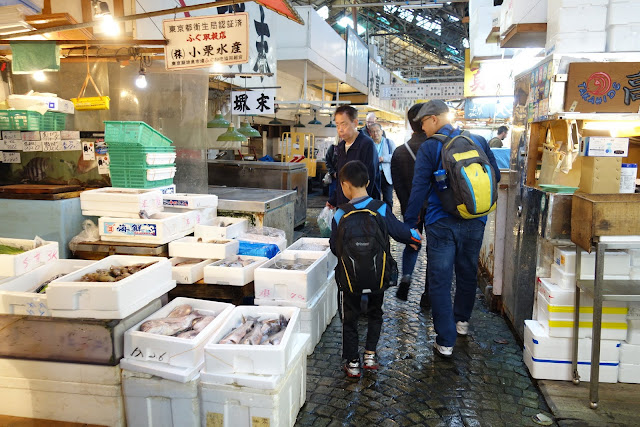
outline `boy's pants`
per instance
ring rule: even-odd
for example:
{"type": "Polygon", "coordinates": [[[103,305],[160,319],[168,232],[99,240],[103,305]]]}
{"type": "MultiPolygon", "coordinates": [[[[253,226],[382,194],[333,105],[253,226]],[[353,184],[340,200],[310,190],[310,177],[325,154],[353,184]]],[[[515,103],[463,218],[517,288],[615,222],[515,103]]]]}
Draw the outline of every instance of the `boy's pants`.
{"type": "MultiPolygon", "coordinates": [[[[342,314],[342,322],[343,326],[342,337],[342,355],[343,359],[351,360],[359,358],[358,347],[359,343],[358,330],[358,321],[361,310],[360,307],[361,295],[340,291],[341,303],[339,308],[342,314]]],[[[384,296],[384,292],[374,294],[368,294],[368,327],[365,350],[370,351],[376,351],[378,341],[380,336],[383,319],[383,312],[382,307],[384,296]]]]}

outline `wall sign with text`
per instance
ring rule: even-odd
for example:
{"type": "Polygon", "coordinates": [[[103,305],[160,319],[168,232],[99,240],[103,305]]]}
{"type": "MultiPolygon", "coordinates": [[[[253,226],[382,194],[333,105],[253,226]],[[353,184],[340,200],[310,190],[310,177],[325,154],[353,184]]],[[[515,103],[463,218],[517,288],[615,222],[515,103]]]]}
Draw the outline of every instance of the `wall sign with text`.
{"type": "Polygon", "coordinates": [[[265,89],[263,90],[237,91],[232,91],[231,100],[231,111],[233,115],[253,115],[274,114],[274,101],[276,90],[274,89],[265,89]]]}

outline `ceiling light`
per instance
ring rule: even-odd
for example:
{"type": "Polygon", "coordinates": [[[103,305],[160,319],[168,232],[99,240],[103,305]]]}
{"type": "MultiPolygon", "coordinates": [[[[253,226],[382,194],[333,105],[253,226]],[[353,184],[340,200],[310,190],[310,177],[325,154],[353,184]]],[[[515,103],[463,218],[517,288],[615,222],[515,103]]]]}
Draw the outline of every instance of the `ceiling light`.
{"type": "Polygon", "coordinates": [[[445,5],[444,4],[426,3],[424,4],[414,4],[400,5],[399,8],[402,9],[430,9],[441,8],[445,5]]]}
{"type": "Polygon", "coordinates": [[[230,124],[230,122],[226,120],[225,119],[220,110],[218,110],[215,116],[212,120],[207,123],[207,128],[228,128],[230,124]]]}
{"type": "Polygon", "coordinates": [[[308,122],[308,124],[313,125],[321,125],[322,123],[318,120],[317,119],[317,112],[318,111],[314,110],[314,119],[308,122]]]}
{"type": "Polygon", "coordinates": [[[330,117],[330,122],[326,125],[324,126],[327,128],[335,128],[336,126],[332,121],[332,117],[330,117]]]}
{"type": "Polygon", "coordinates": [[[296,123],[292,126],[296,128],[301,128],[306,127],[305,125],[301,123],[300,119],[300,115],[296,115],[297,119],[296,123]]]}
{"type": "Polygon", "coordinates": [[[239,128],[238,132],[244,135],[248,138],[255,137],[260,137],[262,136],[259,131],[255,129],[250,125],[248,121],[245,120],[245,121],[241,123],[240,130],[239,128]]]}
{"type": "Polygon", "coordinates": [[[43,71],[36,71],[36,72],[32,74],[32,76],[35,81],[42,82],[46,80],[46,77],[43,71]]]}
{"type": "Polygon", "coordinates": [[[147,87],[147,82],[145,73],[144,69],[141,69],[138,76],[135,81],[135,84],[138,88],[143,89],[147,87]]]}
{"type": "Polygon", "coordinates": [[[110,36],[117,36],[120,32],[120,28],[119,24],[115,22],[111,14],[106,15],[102,16],[101,21],[100,28],[103,33],[110,36]]]}
{"type": "Polygon", "coordinates": [[[269,124],[274,125],[282,125],[282,122],[277,119],[277,117],[273,117],[275,118],[269,122],[269,124]]]}
{"type": "Polygon", "coordinates": [[[229,126],[227,131],[219,136],[218,135],[217,141],[228,142],[243,142],[247,141],[247,137],[235,130],[233,123],[232,122],[229,126]]]}
{"type": "Polygon", "coordinates": [[[214,62],[210,68],[209,69],[210,72],[213,73],[220,73],[224,71],[224,65],[218,62],[214,62]]]}

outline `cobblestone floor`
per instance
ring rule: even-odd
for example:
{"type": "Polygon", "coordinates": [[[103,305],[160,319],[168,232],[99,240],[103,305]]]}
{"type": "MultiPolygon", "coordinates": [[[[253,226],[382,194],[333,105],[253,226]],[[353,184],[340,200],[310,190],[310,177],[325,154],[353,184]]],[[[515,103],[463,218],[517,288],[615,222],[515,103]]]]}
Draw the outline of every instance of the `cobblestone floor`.
{"type": "MultiPolygon", "coordinates": [[[[479,292],[470,324],[470,337],[458,339],[452,359],[446,360],[434,355],[432,347],[435,337],[430,312],[421,310],[418,303],[424,286],[425,256],[423,250],[416,267],[408,303],[395,299],[395,287],[386,293],[384,305],[385,319],[378,349],[380,368],[377,373],[365,373],[361,379],[348,379],[340,369],[341,323],[336,315],[312,355],[308,358],[307,399],[298,416],[296,426],[361,426],[367,424],[378,426],[536,426],[531,417],[539,413],[551,415],[542,395],[529,375],[522,359],[522,351],[505,321],[499,314],[490,312],[479,292]]],[[[317,194],[309,198],[308,226],[300,231],[303,235],[318,236],[315,220],[327,198],[317,194]]],[[[403,245],[392,242],[393,257],[400,263],[403,245]]],[[[362,343],[366,328],[366,318],[362,318],[359,327],[362,343]]]]}

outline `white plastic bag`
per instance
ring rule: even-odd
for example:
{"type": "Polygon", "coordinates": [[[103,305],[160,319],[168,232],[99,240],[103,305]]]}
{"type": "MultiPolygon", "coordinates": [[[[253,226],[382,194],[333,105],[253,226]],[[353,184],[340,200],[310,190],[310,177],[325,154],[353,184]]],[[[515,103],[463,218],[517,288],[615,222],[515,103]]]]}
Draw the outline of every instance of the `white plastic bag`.
{"type": "Polygon", "coordinates": [[[335,210],[326,206],[321,212],[318,217],[317,222],[322,237],[327,238],[331,236],[332,221],[335,214],[335,210]]]}
{"type": "Polygon", "coordinates": [[[73,254],[76,250],[79,243],[84,242],[91,242],[100,240],[99,230],[97,226],[93,221],[89,220],[85,220],[82,225],[83,229],[79,234],[73,237],[69,243],[69,247],[73,254]]]}

